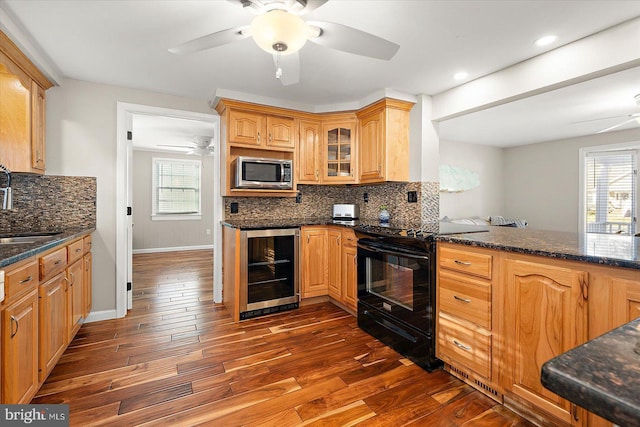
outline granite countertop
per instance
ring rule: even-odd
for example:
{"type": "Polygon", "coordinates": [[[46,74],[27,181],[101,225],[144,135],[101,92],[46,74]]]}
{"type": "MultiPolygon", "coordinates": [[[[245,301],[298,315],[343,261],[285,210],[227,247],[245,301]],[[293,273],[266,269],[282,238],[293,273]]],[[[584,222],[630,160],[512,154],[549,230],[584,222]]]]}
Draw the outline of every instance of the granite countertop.
{"type": "Polygon", "coordinates": [[[61,230],[30,231],[25,233],[0,233],[0,237],[9,237],[19,235],[34,235],[47,233],[56,233],[33,243],[15,244],[0,244],[0,268],[22,260],[77,238],[83,235],[91,233],[96,230],[94,226],[90,228],[77,228],[61,230]]]}
{"type": "Polygon", "coordinates": [[[545,363],[542,368],[541,381],[546,388],[576,404],[620,426],[640,425],[640,318],[624,325],[571,350],[545,363]]]}
{"type": "Polygon", "coordinates": [[[489,232],[477,233],[442,235],[435,236],[437,241],[463,244],[526,254],[538,255],[555,258],[601,264],[610,266],[640,269],[640,238],[628,235],[614,234],[577,233],[491,226],[489,232]]]}

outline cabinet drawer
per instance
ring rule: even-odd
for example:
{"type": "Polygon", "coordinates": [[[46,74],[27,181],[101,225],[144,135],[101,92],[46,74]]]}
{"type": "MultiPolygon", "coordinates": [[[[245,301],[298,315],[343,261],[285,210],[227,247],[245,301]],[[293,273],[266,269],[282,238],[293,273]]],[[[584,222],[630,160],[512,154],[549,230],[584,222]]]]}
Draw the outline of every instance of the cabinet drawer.
{"type": "Polygon", "coordinates": [[[488,279],[491,279],[492,265],[492,257],[491,255],[462,250],[455,249],[448,247],[440,247],[439,252],[439,258],[438,262],[440,267],[468,274],[474,275],[488,279]]]}
{"type": "Polygon", "coordinates": [[[465,367],[486,378],[490,378],[491,344],[491,333],[481,328],[469,328],[457,322],[451,317],[443,313],[440,313],[437,335],[438,335],[438,350],[437,357],[441,358],[445,361],[455,366],[465,367]]]}
{"type": "Polygon", "coordinates": [[[23,266],[15,270],[8,272],[5,277],[5,298],[8,300],[23,293],[27,292],[33,289],[39,284],[38,275],[38,264],[34,259],[34,261],[23,266]]]}
{"type": "Polygon", "coordinates": [[[442,272],[439,278],[438,287],[438,294],[440,310],[479,325],[487,329],[491,329],[491,290],[490,283],[465,276],[442,272]]]}
{"type": "Polygon", "coordinates": [[[83,252],[86,253],[91,251],[92,249],[92,240],[91,235],[90,235],[83,237],[83,252]]]}
{"type": "Polygon", "coordinates": [[[63,247],[40,258],[39,262],[40,270],[40,278],[41,280],[52,276],[65,269],[67,262],[67,247],[63,247]]]}
{"type": "Polygon", "coordinates": [[[83,243],[83,238],[72,243],[67,246],[68,255],[67,259],[69,264],[73,263],[73,262],[82,257],[83,253],[84,244],[83,243]]]}

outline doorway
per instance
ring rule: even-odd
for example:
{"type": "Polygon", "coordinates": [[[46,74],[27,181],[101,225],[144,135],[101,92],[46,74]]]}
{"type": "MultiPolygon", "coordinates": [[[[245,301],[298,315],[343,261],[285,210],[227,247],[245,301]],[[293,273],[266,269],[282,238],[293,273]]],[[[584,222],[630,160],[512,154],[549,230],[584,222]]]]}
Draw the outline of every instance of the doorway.
{"type": "MultiPolygon", "coordinates": [[[[146,116],[163,117],[213,123],[215,128],[214,139],[211,145],[215,156],[219,156],[220,148],[220,120],[218,115],[201,113],[117,102],[117,156],[116,225],[117,229],[116,244],[116,317],[124,317],[131,303],[133,234],[132,209],[132,192],[133,124],[135,116],[146,116]]],[[[221,229],[220,222],[222,218],[223,201],[220,195],[220,161],[214,159],[213,184],[213,222],[210,226],[213,234],[214,249],[213,284],[214,302],[222,302],[221,229]]]]}

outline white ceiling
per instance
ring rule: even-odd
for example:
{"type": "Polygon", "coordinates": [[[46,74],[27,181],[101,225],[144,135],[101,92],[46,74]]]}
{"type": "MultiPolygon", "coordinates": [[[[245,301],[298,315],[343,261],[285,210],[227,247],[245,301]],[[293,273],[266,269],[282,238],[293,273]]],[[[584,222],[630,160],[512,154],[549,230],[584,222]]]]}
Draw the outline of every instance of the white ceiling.
{"type": "Polygon", "coordinates": [[[215,139],[215,123],[171,117],[141,114],[134,114],[132,119],[133,143],[133,148],[138,150],[159,151],[182,153],[186,153],[198,145],[198,139],[212,138],[212,146],[217,146],[215,139]]]}
{"type": "MultiPolygon", "coordinates": [[[[228,1],[164,1],[0,0],[0,6],[51,65],[52,72],[64,77],[210,100],[216,91],[222,89],[305,105],[334,105],[358,101],[381,89],[390,89],[410,94],[438,94],[459,84],[452,77],[455,72],[465,69],[469,74],[468,81],[491,73],[628,20],[640,16],[640,1],[508,1],[332,0],[306,15],[305,19],[345,24],[398,43],[401,49],[390,62],[367,58],[308,43],[301,49],[301,82],[291,86],[282,86],[274,77],[274,65],[271,56],[259,49],[250,38],[227,45],[183,56],[173,55],[167,49],[188,40],[232,27],[249,24],[254,15],[228,1]],[[550,33],[558,35],[558,42],[544,48],[535,47],[533,40],[550,33]]],[[[441,138],[500,146],[514,145],[588,134],[607,126],[609,122],[570,123],[603,117],[623,116],[637,112],[632,96],[640,92],[637,69],[508,104],[440,123],[441,138]],[[625,96],[631,101],[614,109],[602,106],[625,96]]]]}

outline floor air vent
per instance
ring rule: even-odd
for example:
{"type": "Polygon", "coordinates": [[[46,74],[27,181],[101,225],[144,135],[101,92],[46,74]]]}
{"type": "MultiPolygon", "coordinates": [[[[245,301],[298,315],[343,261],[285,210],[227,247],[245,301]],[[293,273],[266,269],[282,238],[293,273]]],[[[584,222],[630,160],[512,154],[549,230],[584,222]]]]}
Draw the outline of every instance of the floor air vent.
{"type": "Polygon", "coordinates": [[[499,397],[500,395],[500,393],[495,390],[487,385],[477,380],[474,380],[474,383],[479,387],[483,389],[484,391],[489,393],[493,395],[494,396],[499,397]]]}

